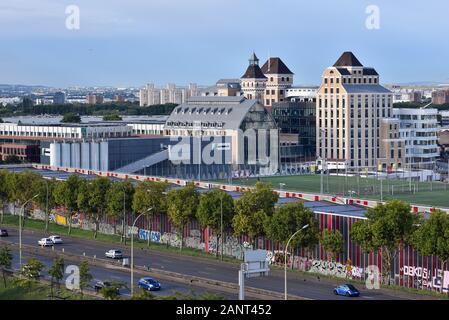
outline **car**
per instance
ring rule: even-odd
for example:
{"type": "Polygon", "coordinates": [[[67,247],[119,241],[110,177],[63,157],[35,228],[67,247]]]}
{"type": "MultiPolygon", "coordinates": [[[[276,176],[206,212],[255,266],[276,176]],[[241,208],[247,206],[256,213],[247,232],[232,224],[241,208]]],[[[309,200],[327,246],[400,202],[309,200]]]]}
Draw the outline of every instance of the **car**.
{"type": "Polygon", "coordinates": [[[138,283],[139,288],[150,291],[160,290],[161,288],[161,287],[160,283],[152,278],[148,277],[144,277],[139,280],[138,283]]]}
{"type": "Polygon", "coordinates": [[[0,237],[8,237],[9,235],[8,236],[8,231],[5,229],[0,229],[0,237]]]}
{"type": "Polygon", "coordinates": [[[56,235],[53,235],[48,238],[51,239],[54,245],[55,244],[62,244],[63,242],[62,238],[60,236],[56,235]]]}
{"type": "Polygon", "coordinates": [[[43,238],[38,241],[38,244],[43,247],[49,246],[53,246],[53,241],[49,238],[43,238]]]}
{"type": "Polygon", "coordinates": [[[351,297],[356,297],[360,296],[360,292],[351,284],[344,284],[334,288],[334,294],[337,295],[341,295],[351,297]]]}
{"type": "Polygon", "coordinates": [[[119,250],[112,249],[108,251],[105,254],[106,257],[109,258],[115,259],[119,259],[123,258],[123,255],[121,251],[119,250]]]}
{"type": "MultiPolygon", "coordinates": [[[[113,284],[111,282],[107,281],[97,281],[94,285],[94,289],[97,293],[103,288],[107,287],[111,287],[113,284]]],[[[117,286],[116,288],[117,294],[120,294],[120,290],[117,286]]]]}

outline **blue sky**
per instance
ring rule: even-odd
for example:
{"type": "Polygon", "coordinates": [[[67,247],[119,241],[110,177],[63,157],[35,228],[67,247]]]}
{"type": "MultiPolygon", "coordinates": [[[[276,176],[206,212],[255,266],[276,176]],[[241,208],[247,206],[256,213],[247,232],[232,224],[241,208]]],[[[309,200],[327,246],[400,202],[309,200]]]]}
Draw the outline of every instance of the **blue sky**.
{"type": "Polygon", "coordinates": [[[0,83],[40,84],[53,86],[92,85],[141,86],[148,82],[187,84],[192,81],[201,84],[213,84],[217,79],[240,77],[246,68],[249,55],[254,50],[263,63],[269,55],[281,57],[294,73],[296,84],[318,84],[324,68],[333,64],[343,51],[352,50],[364,65],[375,67],[381,75],[381,82],[449,81],[449,42],[447,36],[449,29],[449,0],[408,1],[404,0],[276,0],[69,0],[0,0],[0,83]],[[80,29],[75,31],[66,29],[66,5],[76,4],[80,9],[80,29]],[[368,15],[365,11],[368,5],[378,5],[380,12],[380,30],[369,30],[364,26],[368,15]]]}

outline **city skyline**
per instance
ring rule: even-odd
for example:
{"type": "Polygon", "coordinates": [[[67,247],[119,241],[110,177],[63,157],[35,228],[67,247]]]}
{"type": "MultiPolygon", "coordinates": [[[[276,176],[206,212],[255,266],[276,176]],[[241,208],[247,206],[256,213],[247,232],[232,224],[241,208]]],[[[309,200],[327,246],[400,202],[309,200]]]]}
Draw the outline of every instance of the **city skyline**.
{"type": "Polygon", "coordinates": [[[254,50],[263,62],[270,57],[280,57],[295,74],[295,84],[308,85],[320,83],[323,70],[344,51],[352,51],[365,65],[374,65],[382,75],[381,83],[448,82],[449,70],[445,58],[449,52],[449,44],[441,40],[449,25],[444,17],[449,5],[441,0],[411,6],[405,1],[390,2],[386,1],[342,1],[338,3],[326,0],[311,4],[279,1],[279,14],[273,14],[266,1],[198,1],[186,3],[179,1],[130,1],[125,7],[118,1],[91,3],[87,1],[62,1],[58,3],[40,0],[30,4],[25,1],[4,1],[0,8],[0,37],[4,47],[0,54],[0,83],[61,87],[74,86],[129,86],[140,87],[149,82],[158,84],[173,83],[185,85],[189,83],[210,84],[221,78],[239,78],[246,67],[248,58],[254,50]],[[80,10],[80,30],[66,29],[66,7],[75,4],[80,10]],[[371,30],[365,26],[370,14],[367,9],[370,4],[379,8],[379,29],[371,30]]]}

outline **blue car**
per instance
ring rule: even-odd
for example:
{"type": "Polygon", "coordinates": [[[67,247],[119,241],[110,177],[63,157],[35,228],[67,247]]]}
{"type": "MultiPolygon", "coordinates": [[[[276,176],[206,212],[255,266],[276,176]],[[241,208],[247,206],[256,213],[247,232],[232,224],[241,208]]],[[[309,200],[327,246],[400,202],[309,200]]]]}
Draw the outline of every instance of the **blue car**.
{"type": "Polygon", "coordinates": [[[334,289],[334,293],[335,295],[339,295],[351,297],[357,297],[361,294],[360,293],[353,285],[349,284],[345,284],[339,286],[334,289]]]}
{"type": "Polygon", "coordinates": [[[138,283],[139,288],[141,288],[145,290],[152,291],[160,290],[161,288],[161,287],[160,283],[152,278],[148,277],[143,277],[145,278],[141,278],[138,283]]]}

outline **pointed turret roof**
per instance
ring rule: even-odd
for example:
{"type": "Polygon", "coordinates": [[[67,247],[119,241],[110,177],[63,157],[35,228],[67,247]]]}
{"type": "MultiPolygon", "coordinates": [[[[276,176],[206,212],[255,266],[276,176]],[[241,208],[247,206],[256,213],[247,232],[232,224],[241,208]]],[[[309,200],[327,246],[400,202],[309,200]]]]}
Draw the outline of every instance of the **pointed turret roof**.
{"type": "Polygon", "coordinates": [[[291,71],[284,63],[279,57],[271,57],[265,63],[262,67],[261,69],[264,74],[293,74],[291,71]]]}
{"type": "Polygon", "coordinates": [[[335,61],[334,67],[363,67],[363,66],[353,53],[348,51],[349,52],[344,52],[336,62],[335,61]]]}
{"type": "Polygon", "coordinates": [[[249,61],[249,65],[244,74],[241,78],[260,79],[266,79],[265,75],[264,74],[261,70],[259,66],[259,60],[254,52],[253,53],[250,57],[249,61]]]}

